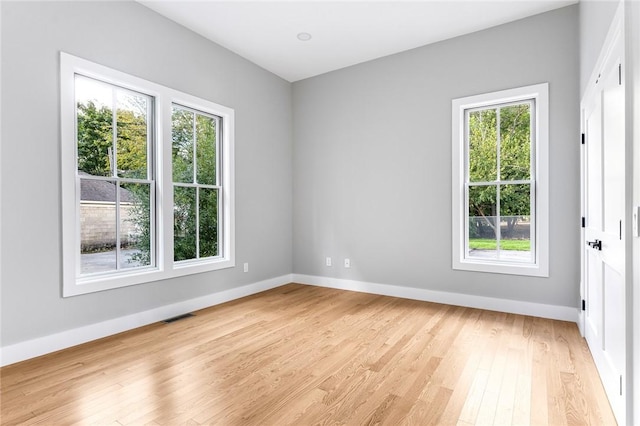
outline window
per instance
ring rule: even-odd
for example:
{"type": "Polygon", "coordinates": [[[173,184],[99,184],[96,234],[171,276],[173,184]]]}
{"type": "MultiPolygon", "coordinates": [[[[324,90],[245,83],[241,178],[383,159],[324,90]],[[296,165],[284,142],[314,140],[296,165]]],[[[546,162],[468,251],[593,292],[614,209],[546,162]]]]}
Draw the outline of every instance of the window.
{"type": "Polygon", "coordinates": [[[537,276],[548,276],[548,84],[531,86],[457,99],[452,102],[453,168],[452,190],[453,226],[453,269],[537,276]]]}
{"type": "Polygon", "coordinates": [[[61,114],[63,237],[63,296],[70,296],[234,266],[233,127],[233,110],[61,52],[61,114]]]}
{"type": "Polygon", "coordinates": [[[205,258],[218,255],[218,193],[220,189],[218,178],[216,132],[218,128],[218,117],[212,116],[177,105],[172,105],[172,155],[174,214],[174,261],[205,258]]]}
{"type": "Polygon", "coordinates": [[[75,106],[77,179],[79,184],[78,216],[80,229],[80,275],[84,276],[155,266],[155,253],[150,253],[155,247],[155,233],[152,228],[155,211],[154,201],[155,183],[151,150],[154,145],[153,124],[153,98],[80,75],[75,75],[75,106]]]}

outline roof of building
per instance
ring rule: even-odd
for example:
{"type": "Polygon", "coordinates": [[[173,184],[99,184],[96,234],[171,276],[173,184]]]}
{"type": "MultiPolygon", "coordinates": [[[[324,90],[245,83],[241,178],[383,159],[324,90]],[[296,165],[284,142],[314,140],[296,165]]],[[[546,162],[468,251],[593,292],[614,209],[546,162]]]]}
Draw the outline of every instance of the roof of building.
{"type": "MultiPolygon", "coordinates": [[[[114,181],[101,180],[95,179],[81,179],[81,192],[80,197],[82,201],[115,202],[116,194],[116,186],[114,181]]],[[[133,194],[128,189],[120,187],[120,202],[134,202],[135,200],[133,194]]],[[[81,177],[88,176],[86,177],[93,176],[85,172],[78,172],[81,177]]]]}

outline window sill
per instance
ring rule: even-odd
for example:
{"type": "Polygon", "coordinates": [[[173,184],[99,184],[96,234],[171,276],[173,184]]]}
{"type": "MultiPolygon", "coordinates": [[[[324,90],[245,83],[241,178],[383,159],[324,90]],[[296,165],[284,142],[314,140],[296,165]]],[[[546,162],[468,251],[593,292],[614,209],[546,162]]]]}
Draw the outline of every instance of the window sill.
{"type": "Polygon", "coordinates": [[[453,265],[454,270],[500,274],[541,277],[549,277],[548,267],[537,264],[527,264],[512,262],[491,262],[486,260],[478,261],[466,259],[462,260],[454,260],[453,265]]]}
{"type": "Polygon", "coordinates": [[[177,264],[170,270],[164,270],[157,268],[138,269],[127,273],[109,274],[99,274],[80,277],[76,279],[75,283],[63,286],[63,297],[68,297],[113,289],[134,285],[149,283],[172,278],[195,274],[208,272],[235,267],[235,261],[230,258],[219,258],[209,261],[200,261],[197,263],[177,264]]]}

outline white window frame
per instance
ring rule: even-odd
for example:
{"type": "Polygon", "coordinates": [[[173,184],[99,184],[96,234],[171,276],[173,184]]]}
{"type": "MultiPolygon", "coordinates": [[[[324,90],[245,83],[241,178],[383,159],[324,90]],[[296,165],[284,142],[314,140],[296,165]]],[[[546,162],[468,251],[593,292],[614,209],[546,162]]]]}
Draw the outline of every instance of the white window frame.
{"type": "Polygon", "coordinates": [[[62,194],[62,241],[63,297],[67,297],[150,282],[187,275],[235,267],[235,222],[234,149],[234,110],[224,106],[64,53],[60,51],[61,105],[61,172],[62,194]],[[155,104],[153,121],[155,140],[152,161],[155,165],[155,203],[156,261],[154,266],[128,269],[110,273],[81,276],[79,267],[80,227],[77,197],[79,189],[77,173],[75,79],[77,73],[94,79],[153,97],[155,104]],[[191,261],[173,262],[173,209],[171,113],[173,103],[219,117],[223,131],[218,136],[220,175],[222,185],[219,194],[219,214],[222,218],[219,235],[219,256],[191,261]]]}
{"type": "Polygon", "coordinates": [[[549,109],[548,82],[534,85],[460,98],[452,100],[452,268],[458,270],[544,277],[549,277],[549,162],[548,158],[549,144],[549,109]],[[533,262],[519,262],[470,258],[465,255],[468,238],[468,215],[466,187],[467,182],[468,152],[466,133],[466,112],[469,110],[532,100],[535,109],[532,114],[535,118],[533,131],[532,154],[534,158],[531,178],[534,203],[531,214],[533,225],[532,242],[533,262]]]}
{"type": "MultiPolygon", "coordinates": [[[[174,182],[172,176],[172,195],[177,187],[199,189],[216,189],[220,195],[224,189],[223,186],[219,185],[221,172],[220,154],[222,150],[220,146],[220,138],[216,137],[216,184],[204,184],[197,182],[197,162],[196,158],[197,146],[197,140],[194,139],[193,158],[193,182],[189,183],[183,182],[174,182]]],[[[214,119],[216,123],[216,129],[217,135],[224,134],[225,129],[222,128],[220,117],[194,108],[188,107],[184,105],[171,102],[171,108],[176,107],[190,111],[195,114],[200,114],[214,119]]],[[[200,253],[199,238],[196,236],[196,257],[192,259],[188,259],[175,261],[176,267],[181,267],[204,261],[207,262],[209,258],[201,258],[200,253]]],[[[222,234],[223,229],[220,225],[223,221],[224,214],[220,213],[225,209],[218,209],[218,234],[219,238],[225,238],[222,234]]],[[[195,229],[197,236],[199,233],[199,208],[198,195],[196,195],[196,218],[195,229]]],[[[219,253],[225,247],[219,247],[219,253]]],[[[195,121],[193,132],[195,138],[195,121]]],[[[222,200],[218,202],[222,206],[222,200]]]]}

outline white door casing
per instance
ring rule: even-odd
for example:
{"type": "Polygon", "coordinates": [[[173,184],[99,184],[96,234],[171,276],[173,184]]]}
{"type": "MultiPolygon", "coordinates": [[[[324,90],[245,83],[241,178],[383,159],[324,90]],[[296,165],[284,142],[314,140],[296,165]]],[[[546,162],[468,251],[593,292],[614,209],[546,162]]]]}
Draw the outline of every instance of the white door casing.
{"type": "Polygon", "coordinates": [[[625,208],[625,100],[624,81],[622,77],[623,43],[620,24],[604,47],[596,76],[587,90],[581,104],[585,145],[583,149],[583,214],[585,221],[583,244],[583,295],[585,302],[584,333],[614,413],[619,424],[625,424],[625,373],[626,369],[625,254],[624,216],[625,208]]]}

